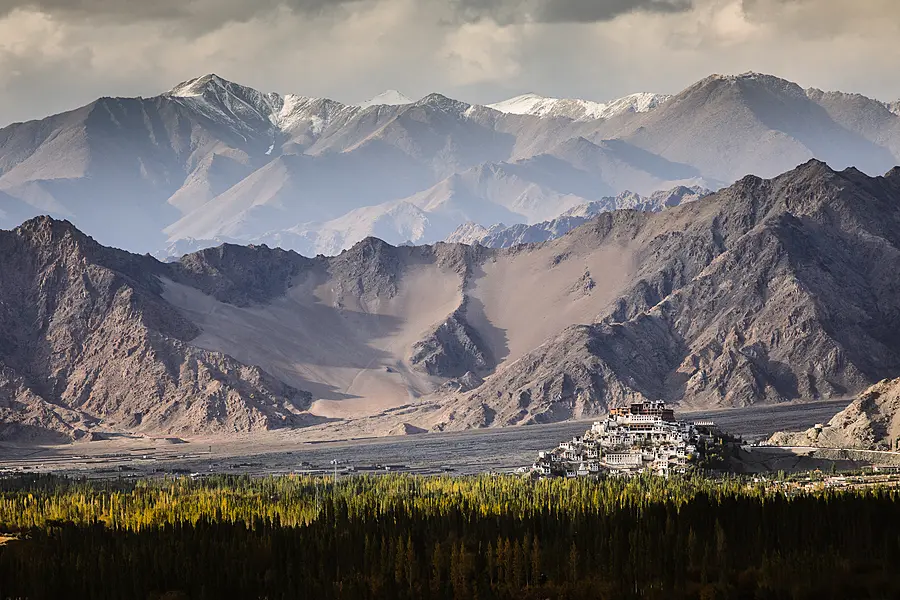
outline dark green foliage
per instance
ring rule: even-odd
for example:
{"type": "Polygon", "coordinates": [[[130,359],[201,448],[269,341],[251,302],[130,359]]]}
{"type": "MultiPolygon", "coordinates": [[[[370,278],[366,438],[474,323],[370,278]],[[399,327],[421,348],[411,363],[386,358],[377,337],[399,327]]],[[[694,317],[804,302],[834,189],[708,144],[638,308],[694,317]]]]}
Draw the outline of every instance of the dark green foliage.
{"type": "Polygon", "coordinates": [[[748,599],[900,598],[900,494],[891,490],[826,491],[788,496],[732,480],[720,481],[656,479],[532,482],[510,477],[432,478],[392,476],[348,478],[334,486],[328,479],[294,477],[87,483],[53,479],[0,481],[0,527],[23,538],[0,547],[0,597],[43,598],[514,598],[518,600],[553,598],[748,599]]]}

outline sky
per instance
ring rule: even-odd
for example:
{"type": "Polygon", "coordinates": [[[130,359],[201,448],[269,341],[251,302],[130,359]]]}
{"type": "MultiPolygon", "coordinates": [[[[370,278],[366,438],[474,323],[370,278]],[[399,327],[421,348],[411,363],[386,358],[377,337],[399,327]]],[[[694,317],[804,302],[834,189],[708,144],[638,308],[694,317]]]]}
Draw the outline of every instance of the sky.
{"type": "Polygon", "coordinates": [[[884,101],[900,99],[900,3],[896,0],[0,0],[0,125],[44,116],[83,105],[100,96],[154,96],[185,80],[210,73],[265,91],[327,97],[346,102],[359,102],[387,89],[397,89],[414,99],[435,91],[468,102],[489,103],[527,92],[604,101],[635,92],[675,93],[709,74],[754,71],[778,75],[808,87],[861,93],[884,101]]]}

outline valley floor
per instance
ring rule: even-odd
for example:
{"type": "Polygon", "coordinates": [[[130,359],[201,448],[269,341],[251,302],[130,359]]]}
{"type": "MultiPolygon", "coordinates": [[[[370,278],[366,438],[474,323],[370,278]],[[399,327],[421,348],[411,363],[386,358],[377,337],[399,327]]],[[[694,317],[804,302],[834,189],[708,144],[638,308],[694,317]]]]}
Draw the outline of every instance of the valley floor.
{"type": "MultiPolygon", "coordinates": [[[[383,438],[365,436],[363,431],[357,439],[331,440],[311,437],[308,430],[280,431],[229,437],[188,439],[127,437],[91,442],[79,442],[61,446],[15,446],[0,444],[0,468],[7,471],[52,472],[94,477],[159,475],[215,472],[222,473],[276,474],[298,472],[345,472],[351,468],[359,472],[393,470],[420,473],[453,472],[463,474],[493,471],[508,471],[531,463],[539,451],[553,448],[561,441],[583,433],[590,425],[590,420],[564,423],[383,438]]],[[[724,430],[750,441],[763,439],[780,429],[804,429],[829,419],[846,405],[846,399],[808,404],[793,404],[683,413],[678,416],[698,420],[713,420],[724,430]]],[[[778,465],[803,467],[811,461],[797,459],[794,450],[783,450],[777,461],[778,465]]],[[[749,471],[764,470],[767,459],[758,454],[747,461],[749,471]]],[[[763,449],[762,452],[777,453],[778,449],[763,449]]]]}

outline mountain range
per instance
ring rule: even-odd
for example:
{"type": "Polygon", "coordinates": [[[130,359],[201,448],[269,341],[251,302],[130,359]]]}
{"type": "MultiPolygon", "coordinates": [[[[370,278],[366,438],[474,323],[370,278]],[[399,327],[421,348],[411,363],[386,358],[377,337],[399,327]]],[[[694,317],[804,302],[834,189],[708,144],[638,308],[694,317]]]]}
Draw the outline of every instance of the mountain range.
{"type": "Polygon", "coordinates": [[[655,212],[699,199],[710,194],[710,190],[697,186],[689,187],[679,186],[670,190],[655,192],[647,197],[631,192],[624,192],[615,197],[610,197],[574,207],[554,219],[531,225],[523,224],[508,226],[500,223],[487,228],[473,222],[463,224],[447,237],[446,241],[451,242],[469,244],[477,243],[492,248],[505,248],[520,244],[542,242],[556,239],[604,212],[626,209],[655,212]]]}
{"type": "Polygon", "coordinates": [[[226,244],[187,255],[170,263],[100,245],[68,222],[40,216],[0,235],[0,434],[6,438],[62,440],[115,432],[196,436],[300,427],[310,435],[378,434],[521,425],[592,416],[632,400],[665,400],[683,408],[720,407],[846,397],[900,371],[900,167],[873,178],[852,167],[838,172],[815,159],[770,180],[749,175],[719,192],[660,211],[620,210],[604,212],[555,240],[504,248],[448,243],[396,247],[370,236],[337,256],[308,258],[288,250],[226,244]]]}
{"type": "Polygon", "coordinates": [[[601,103],[578,99],[568,99],[550,98],[531,93],[486,106],[506,114],[530,115],[541,117],[560,117],[578,121],[587,121],[611,118],[622,114],[647,112],[656,108],[670,98],[670,96],[650,93],[639,93],[630,95],[608,103],[601,103]]]}
{"type": "Polygon", "coordinates": [[[575,207],[630,191],[644,196],[680,185],[719,188],[751,173],[768,178],[815,157],[840,169],[853,165],[870,174],[881,174],[900,161],[900,118],[897,105],[844,93],[807,90],[777,77],[750,73],[737,76],[713,75],[673,95],[639,94],[604,103],[529,95],[483,107],[434,94],[414,101],[393,90],[356,106],[322,98],[265,93],[210,75],[191,80],[153,98],[104,98],[66,113],[0,128],[0,227],[12,228],[31,216],[46,214],[68,220],[103,244],[165,258],[226,242],[278,246],[311,256],[337,253],[370,235],[395,244],[437,242],[468,221],[487,228],[497,224],[532,225],[553,219],[575,207]]]}

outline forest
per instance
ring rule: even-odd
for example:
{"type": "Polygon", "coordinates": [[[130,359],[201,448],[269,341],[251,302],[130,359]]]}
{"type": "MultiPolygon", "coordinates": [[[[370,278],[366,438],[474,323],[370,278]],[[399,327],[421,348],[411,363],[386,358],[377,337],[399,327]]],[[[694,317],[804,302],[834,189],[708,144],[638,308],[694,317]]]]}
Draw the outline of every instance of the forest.
{"type": "Polygon", "coordinates": [[[900,491],[884,488],[786,493],[737,477],[714,481],[697,476],[663,479],[658,477],[530,480],[512,476],[436,477],[392,475],[331,478],[297,476],[176,478],[145,480],[74,480],[48,476],[22,476],[0,479],[0,558],[0,598],[138,598],[157,599],[280,598],[569,599],[813,599],[900,598],[900,491]]]}

